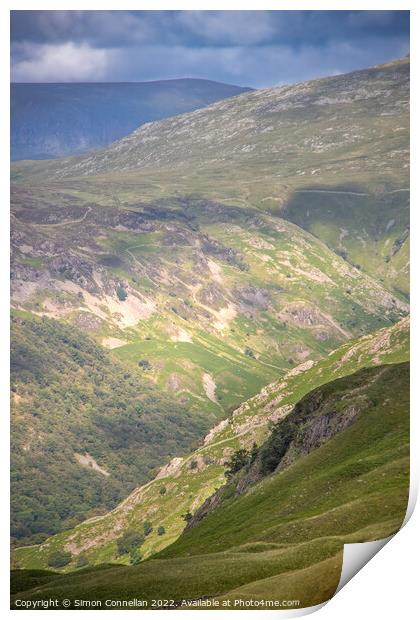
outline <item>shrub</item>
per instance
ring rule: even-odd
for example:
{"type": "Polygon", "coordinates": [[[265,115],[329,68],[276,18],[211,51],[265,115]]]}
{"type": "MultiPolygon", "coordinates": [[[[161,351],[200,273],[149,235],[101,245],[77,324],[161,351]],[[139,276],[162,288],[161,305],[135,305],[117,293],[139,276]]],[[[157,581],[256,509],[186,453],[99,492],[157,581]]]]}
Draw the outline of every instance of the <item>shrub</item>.
{"type": "Polygon", "coordinates": [[[229,479],[236,473],[239,471],[250,462],[250,455],[247,449],[238,449],[232,456],[229,460],[224,463],[228,468],[225,473],[226,478],[229,479]]]}
{"type": "Polygon", "coordinates": [[[142,557],[138,549],[133,549],[130,553],[130,564],[133,565],[137,565],[141,563],[142,557]]]}
{"type": "Polygon", "coordinates": [[[150,521],[145,521],[143,524],[143,528],[144,534],[146,537],[153,531],[153,527],[150,521]]]}
{"type": "Polygon", "coordinates": [[[159,526],[157,530],[158,537],[159,536],[160,536],[164,535],[166,531],[164,526],[159,526]]]}
{"type": "Polygon", "coordinates": [[[124,555],[130,553],[139,547],[144,543],[144,536],[138,532],[134,530],[127,530],[121,537],[117,539],[117,555],[119,556],[124,555]]]}
{"type": "Polygon", "coordinates": [[[128,295],[124,287],[120,285],[119,285],[116,290],[116,292],[117,296],[120,301],[124,301],[126,300],[128,295]]]}
{"type": "Polygon", "coordinates": [[[159,491],[160,495],[162,495],[166,494],[167,490],[165,486],[161,486],[163,487],[160,487],[159,491]]]}
{"type": "Polygon", "coordinates": [[[84,555],[79,555],[77,559],[75,564],[77,568],[80,568],[85,567],[89,565],[89,562],[86,556],[84,555]]]}
{"type": "Polygon", "coordinates": [[[186,513],[181,515],[183,519],[186,523],[189,523],[191,520],[193,516],[190,512],[188,512],[186,513]]]}
{"type": "Polygon", "coordinates": [[[71,553],[64,551],[56,551],[51,554],[48,558],[48,564],[50,567],[59,568],[63,567],[67,565],[71,562],[72,557],[71,553]]]}

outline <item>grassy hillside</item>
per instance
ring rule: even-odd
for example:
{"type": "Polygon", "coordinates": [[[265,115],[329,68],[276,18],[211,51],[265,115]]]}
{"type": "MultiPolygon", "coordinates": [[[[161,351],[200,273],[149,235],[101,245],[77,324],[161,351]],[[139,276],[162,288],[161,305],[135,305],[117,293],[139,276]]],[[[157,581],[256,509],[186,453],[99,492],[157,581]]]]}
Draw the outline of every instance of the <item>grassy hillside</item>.
{"type": "Polygon", "coordinates": [[[15,308],[74,324],[102,345],[113,349],[123,362],[138,366],[160,389],[180,397],[192,410],[208,413],[209,420],[224,416],[283,372],[308,359],[320,359],[343,342],[397,322],[407,313],[408,269],[408,170],[407,166],[408,122],[407,106],[409,59],[404,59],[381,67],[295,85],[247,93],[197,111],[147,125],[106,149],[83,157],[53,162],[19,163],[12,166],[12,300],[15,308]]]}
{"type": "MultiPolygon", "coordinates": [[[[408,122],[409,58],[371,69],[295,85],[247,93],[197,111],[149,124],[97,153],[51,162],[23,162],[12,165],[12,303],[17,312],[45,326],[40,358],[54,359],[55,333],[63,329],[93,347],[109,362],[106,382],[113,382],[113,367],[130,376],[131,388],[117,387],[118,400],[96,414],[93,399],[87,409],[71,396],[70,412],[75,407],[77,429],[64,409],[56,418],[48,389],[36,378],[31,378],[32,399],[24,416],[31,421],[33,403],[41,399],[48,414],[51,444],[59,428],[66,440],[67,485],[85,471],[107,485],[111,478],[72,462],[69,451],[85,450],[103,470],[113,467],[115,478],[135,490],[111,511],[78,524],[63,522],[66,528],[39,545],[18,548],[13,556],[16,568],[47,569],[53,554],[62,556],[60,584],[68,584],[64,574],[82,566],[134,562],[124,538],[135,539],[143,559],[178,549],[195,535],[187,533],[172,547],[186,526],[184,516],[194,512],[225,483],[225,464],[237,450],[263,444],[272,428],[311,390],[363,369],[408,361],[408,122]],[[132,448],[122,469],[108,434],[111,422],[118,439],[121,427],[132,448]],[[151,390],[141,427],[132,426],[138,384],[151,390]],[[80,444],[80,429],[94,435],[95,454],[80,444]],[[167,462],[154,479],[145,484],[146,476],[159,463],[167,462]],[[128,421],[120,407],[123,390],[127,390],[128,421]],[[167,450],[167,436],[183,437],[167,450]],[[191,440],[207,433],[205,439],[191,447],[191,440]]],[[[335,529],[330,548],[312,539],[306,556],[289,547],[264,547],[264,556],[249,552],[241,574],[242,551],[226,559],[227,548],[214,555],[206,584],[200,574],[191,577],[191,595],[221,595],[263,578],[271,578],[284,569],[304,571],[315,592],[323,579],[327,592],[334,586],[328,576],[338,567],[344,533],[335,529]],[[231,562],[233,582],[220,584],[224,561],[231,562]]],[[[186,557],[167,558],[128,569],[119,567],[121,580],[139,574],[147,594],[170,582],[180,597],[187,586],[175,577],[188,568],[186,557]],[[157,584],[153,566],[162,568],[162,581],[157,584]]],[[[353,533],[366,527],[366,537],[390,530],[373,506],[364,525],[355,519],[353,533]]],[[[398,522],[402,497],[390,493],[392,528],[398,522]]],[[[34,463],[21,438],[19,469],[23,471],[34,463]]],[[[76,385],[80,374],[88,387],[91,379],[65,359],[76,385]]],[[[366,419],[366,412],[339,436],[346,437],[366,419]]],[[[66,390],[67,379],[57,380],[56,401],[66,390]]],[[[366,387],[374,421],[380,414],[366,387]]],[[[105,568],[91,576],[106,586],[105,568]]],[[[17,325],[17,338],[30,339],[23,326],[17,325]]],[[[336,436],[312,454],[338,444],[336,436]]],[[[25,517],[31,522],[37,518],[32,504],[25,517]]],[[[389,429],[389,440],[400,441],[396,428],[389,429]]],[[[395,403],[393,421],[405,412],[395,403]]],[[[310,513],[309,503],[293,519],[310,513]]],[[[298,459],[301,464],[316,458],[311,454],[298,459]]],[[[338,461],[324,470],[333,476],[338,461]]],[[[402,378],[395,368],[394,389],[402,378]]],[[[350,458],[344,441],[342,459],[350,458]]],[[[234,501],[242,507],[248,495],[234,501]]],[[[17,417],[15,435],[22,437],[17,417]]],[[[326,487],[316,486],[322,497],[326,487]]]]}
{"type": "Polygon", "coordinates": [[[12,425],[12,535],[16,543],[39,542],[52,533],[71,527],[89,516],[102,513],[113,507],[135,487],[149,479],[160,465],[172,456],[182,453],[207,429],[210,416],[191,412],[188,407],[160,393],[139,367],[128,368],[80,331],[57,321],[18,313],[13,315],[11,337],[12,425]]]}
{"type": "Polygon", "coordinates": [[[185,526],[182,515],[195,512],[204,501],[219,487],[225,483],[225,463],[238,448],[250,449],[255,441],[259,446],[265,439],[272,425],[290,412],[294,405],[310,391],[321,385],[352,374],[359,369],[408,361],[409,351],[408,318],[393,327],[345,344],[324,359],[316,363],[309,361],[291,370],[286,376],[266,387],[259,394],[242,405],[228,418],[212,429],[198,449],[182,458],[173,460],[167,467],[162,469],[157,479],[137,489],[115,509],[105,516],[82,523],[72,530],[52,537],[41,546],[16,549],[14,556],[15,565],[24,568],[47,568],[48,559],[53,552],[65,550],[72,553],[72,561],[63,570],[74,570],[79,554],[85,556],[91,565],[107,562],[130,563],[129,555],[117,556],[116,540],[124,531],[141,528],[145,521],[151,521],[153,530],[147,537],[141,549],[142,556],[147,557],[165,548],[178,538],[185,526]],[[165,527],[165,532],[159,536],[158,527],[165,527]]]}
{"type": "Polygon", "coordinates": [[[145,373],[162,389],[178,395],[199,412],[204,409],[214,418],[230,411],[284,371],[311,357],[322,357],[347,339],[392,324],[407,312],[407,304],[383,285],[347,262],[311,234],[285,220],[250,207],[246,211],[202,200],[174,200],[151,205],[142,203],[130,206],[100,204],[100,194],[85,203],[81,195],[35,188],[30,191],[19,186],[13,191],[13,236],[12,299],[16,308],[72,323],[136,367],[143,360],[145,373]]]}
{"type": "MultiPolygon", "coordinates": [[[[219,180],[225,189],[232,169],[239,173],[239,165],[252,167],[253,177],[248,178],[248,187],[253,184],[256,171],[273,173],[276,167],[279,187],[286,170],[301,178],[301,185],[317,182],[326,173],[336,177],[336,184],[341,183],[343,173],[351,183],[356,178],[358,183],[375,173],[389,176],[392,171],[400,171],[408,156],[406,140],[410,59],[404,58],[388,64],[346,74],[295,84],[265,89],[243,94],[238,97],[213,104],[207,108],[147,125],[112,145],[97,152],[44,165],[16,166],[15,171],[25,171],[35,178],[60,178],[90,176],[133,170],[140,174],[143,168],[153,175],[170,166],[175,166],[173,174],[164,182],[166,188],[182,170],[191,169],[190,178],[179,178],[177,189],[191,187],[192,180],[210,180],[219,171],[219,180]],[[400,149],[399,154],[403,159],[396,160],[396,149],[400,149]]],[[[245,168],[238,179],[243,182],[248,172],[245,168]]],[[[237,184],[238,178],[230,178],[230,185],[237,184]]],[[[221,187],[215,187],[214,192],[221,192],[221,187]]]]}
{"type": "Polygon", "coordinates": [[[187,601],[210,598],[219,601],[241,599],[295,601],[294,606],[303,607],[318,604],[332,596],[340,578],[342,548],[344,543],[372,540],[386,536],[398,530],[404,517],[407,503],[409,462],[408,364],[392,364],[358,372],[318,390],[318,407],[335,407],[337,419],[344,419],[356,393],[360,407],[352,422],[337,434],[308,453],[301,455],[287,467],[254,485],[241,497],[228,499],[195,527],[190,528],[173,544],[156,557],[131,567],[107,567],[91,573],[64,575],[18,572],[14,598],[77,598],[101,600],[110,599],[125,600],[141,596],[151,607],[153,599],[172,599],[174,606],[188,607],[187,601]]]}
{"type": "Polygon", "coordinates": [[[131,209],[140,202],[169,200],[173,203],[178,200],[197,205],[199,200],[238,208],[243,212],[253,208],[289,218],[322,239],[330,248],[370,275],[379,279],[398,296],[405,298],[408,292],[407,250],[409,170],[409,57],[388,64],[357,72],[303,83],[247,93],[194,112],[147,125],[107,148],[92,154],[51,163],[24,163],[13,166],[12,177],[16,182],[37,186],[45,193],[66,191],[83,199],[131,209]]]}
{"type": "Polygon", "coordinates": [[[379,187],[376,192],[369,193],[357,186],[350,192],[340,187],[318,187],[296,191],[286,206],[284,216],[320,239],[331,249],[357,267],[373,275],[389,289],[394,289],[401,298],[408,298],[409,292],[409,189],[401,189],[386,191],[379,187]]]}

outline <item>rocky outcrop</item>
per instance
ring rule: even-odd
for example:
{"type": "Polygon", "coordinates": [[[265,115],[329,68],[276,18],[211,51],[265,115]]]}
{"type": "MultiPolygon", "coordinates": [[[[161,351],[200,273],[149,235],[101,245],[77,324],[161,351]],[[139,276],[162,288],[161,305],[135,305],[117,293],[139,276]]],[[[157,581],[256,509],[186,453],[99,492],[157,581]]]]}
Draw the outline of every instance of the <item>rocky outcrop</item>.
{"type": "Polygon", "coordinates": [[[246,462],[236,475],[228,477],[227,484],[221,487],[200,506],[188,523],[186,529],[193,527],[224,502],[231,498],[244,494],[265,476],[281,472],[300,458],[316,449],[350,426],[355,420],[371,403],[365,390],[385,371],[383,367],[360,371],[349,377],[333,381],[311,392],[298,402],[290,413],[279,420],[273,428],[271,434],[263,445],[257,450],[249,452],[246,462]]]}

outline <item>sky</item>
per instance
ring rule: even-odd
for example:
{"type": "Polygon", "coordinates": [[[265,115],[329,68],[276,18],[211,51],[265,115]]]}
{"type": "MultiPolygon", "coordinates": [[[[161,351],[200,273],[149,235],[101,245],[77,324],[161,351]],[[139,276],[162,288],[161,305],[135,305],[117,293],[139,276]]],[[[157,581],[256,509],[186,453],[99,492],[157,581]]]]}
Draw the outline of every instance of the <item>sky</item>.
{"type": "Polygon", "coordinates": [[[11,11],[11,60],[12,82],[102,82],[145,81],[186,77],[201,78],[259,88],[341,73],[382,63],[406,55],[409,51],[409,11],[77,11],[11,11]]]}

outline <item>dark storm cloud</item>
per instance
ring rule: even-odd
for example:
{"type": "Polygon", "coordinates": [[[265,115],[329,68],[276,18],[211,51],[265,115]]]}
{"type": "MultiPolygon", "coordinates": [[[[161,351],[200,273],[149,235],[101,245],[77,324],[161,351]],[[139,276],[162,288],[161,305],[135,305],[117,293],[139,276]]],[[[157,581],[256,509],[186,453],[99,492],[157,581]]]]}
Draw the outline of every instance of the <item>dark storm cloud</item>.
{"type": "Polygon", "coordinates": [[[143,80],[190,76],[261,86],[340,72],[385,61],[408,53],[409,13],[405,11],[96,11],[13,11],[11,24],[12,42],[12,74],[15,81],[143,80]]]}

